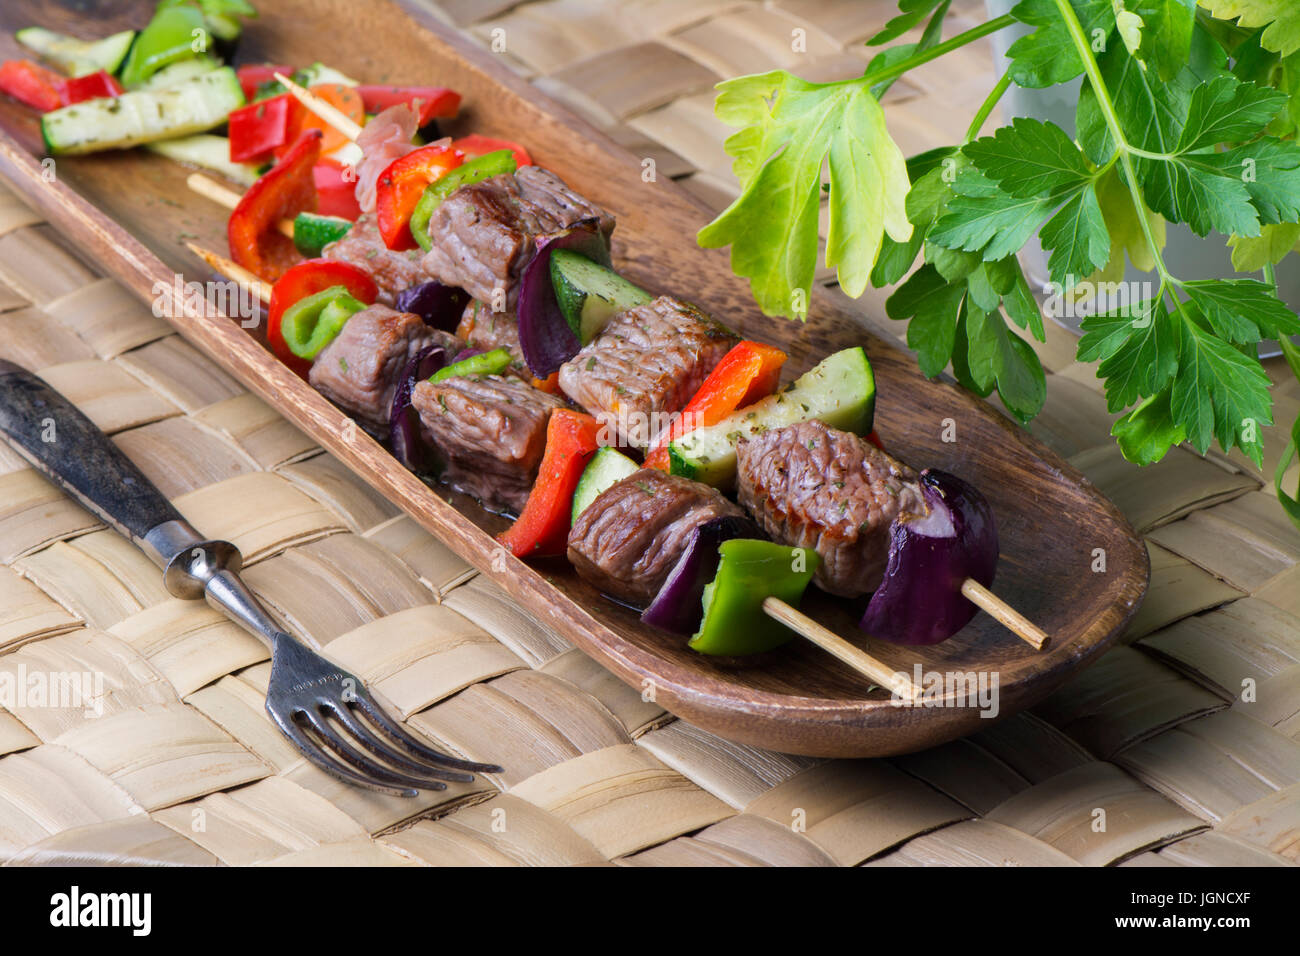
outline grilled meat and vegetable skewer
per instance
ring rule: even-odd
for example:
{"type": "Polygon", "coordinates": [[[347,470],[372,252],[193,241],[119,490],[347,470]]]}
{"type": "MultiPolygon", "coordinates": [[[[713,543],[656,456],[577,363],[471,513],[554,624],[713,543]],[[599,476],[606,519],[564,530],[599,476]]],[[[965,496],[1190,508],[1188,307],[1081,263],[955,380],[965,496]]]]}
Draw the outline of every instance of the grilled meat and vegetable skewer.
{"type": "MultiPolygon", "coordinates": [[[[341,239],[324,247],[324,260],[359,269],[393,302],[410,288],[461,289],[471,300],[458,315],[457,332],[435,343],[423,319],[363,306],[323,324],[332,339],[314,353],[308,379],[380,436],[386,429],[381,403],[403,395],[386,419],[410,421],[416,441],[427,441],[443,481],[496,509],[521,513],[502,543],[519,556],[565,553],[580,575],[617,600],[646,607],[646,621],[679,630],[699,622],[690,645],[703,653],[734,655],[771,649],[800,632],[879,681],[892,671],[800,614],[794,605],[810,580],[829,593],[856,598],[872,593],[862,625],[877,636],[900,643],[930,643],[955,634],[978,609],[967,593],[987,602],[997,551],[993,519],[979,494],[950,475],[911,469],[868,440],[875,400],[874,376],[861,348],[835,353],[780,392],[773,392],[784,354],[761,343],[747,343],[680,298],[650,295],[607,268],[613,220],[547,170],[496,156],[475,175],[445,142],[420,150],[395,146],[390,132],[412,126],[397,106],[381,118],[389,132],[359,135],[393,160],[374,179],[375,219],[367,220],[370,197],[358,188],[364,214],[341,239]],[[471,356],[462,365],[415,377],[405,370],[428,365],[430,351],[442,366],[455,349],[471,356]],[[393,177],[409,179],[424,191],[393,200],[393,177]],[[365,334],[368,324],[406,331],[396,336],[365,334]],[[365,367],[361,376],[341,374],[339,359],[365,367]],[[358,350],[384,357],[366,364],[358,350]],[[679,417],[690,405],[699,422],[679,417]]],[[[1045,637],[1021,618],[1027,641],[1041,647],[1045,637]]]]}

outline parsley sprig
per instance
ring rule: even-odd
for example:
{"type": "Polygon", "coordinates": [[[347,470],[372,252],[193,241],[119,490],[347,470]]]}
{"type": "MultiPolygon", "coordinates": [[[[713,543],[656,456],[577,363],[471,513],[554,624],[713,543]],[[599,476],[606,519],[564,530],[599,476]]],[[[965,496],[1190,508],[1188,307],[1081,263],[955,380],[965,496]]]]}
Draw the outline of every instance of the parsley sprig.
{"type": "MultiPolygon", "coordinates": [[[[1278,0],[1201,0],[1201,11],[1192,0],[1023,0],[1006,16],[943,41],[940,35],[950,0],[900,0],[900,13],[868,44],[879,47],[926,23],[918,41],[884,48],[860,78],[814,85],[781,70],[721,84],[717,115],[741,129],[726,142],[743,192],[699,237],[703,246],[731,245],[733,268],[748,279],[766,313],[803,317],[816,263],[820,192],[829,190],[826,258],[847,294],[859,296],[868,283],[897,286],[885,305],[890,318],[908,321],[907,339],[927,377],[949,370],[963,386],[984,396],[994,391],[1021,422],[1031,421],[1046,400],[1044,371],[1026,336],[1044,340],[1041,313],[1016,257],[1035,235],[1042,244],[1054,287],[1067,295],[1084,280],[1115,282],[1123,276],[1126,260],[1155,277],[1153,292],[1085,318],[1077,357],[1098,362],[1116,439],[1127,459],[1149,465],[1181,441],[1204,453],[1214,441],[1262,463],[1261,427],[1272,424],[1271,384],[1256,355],[1259,341],[1278,338],[1292,370],[1300,379],[1300,351],[1287,338],[1300,333],[1300,320],[1276,295],[1273,267],[1300,243],[1300,13],[1278,0]],[[888,133],[878,96],[905,71],[1016,21],[1032,29],[1009,48],[1010,65],[974,116],[964,142],[904,159],[888,133]],[[1082,76],[1073,138],[1054,123],[1019,117],[988,136],[977,135],[1009,85],[1043,89],[1082,76]],[[1173,274],[1163,256],[1166,222],[1185,224],[1199,236],[1228,235],[1235,267],[1264,278],[1203,279],[1173,274]]],[[[1300,494],[1289,496],[1280,484],[1300,442],[1298,421],[1278,471],[1279,498],[1300,525],[1300,494]]]]}

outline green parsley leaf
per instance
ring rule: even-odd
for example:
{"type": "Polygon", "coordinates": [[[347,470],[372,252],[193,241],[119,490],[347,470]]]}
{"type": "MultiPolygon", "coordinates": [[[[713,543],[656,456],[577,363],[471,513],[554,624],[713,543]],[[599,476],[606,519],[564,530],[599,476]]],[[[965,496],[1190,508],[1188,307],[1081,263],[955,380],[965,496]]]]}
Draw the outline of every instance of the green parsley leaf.
{"type": "Polygon", "coordinates": [[[898,242],[909,240],[912,230],[903,205],[909,186],[903,155],[888,134],[881,108],[861,79],[825,84],[813,84],[780,70],[722,82],[715,109],[720,120],[742,128],[724,144],[742,188],[742,195],[697,235],[701,247],[731,246],[732,271],[749,279],[756,301],[766,314],[798,315],[796,291],[802,291],[806,303],[815,270],[822,163],[829,159],[830,178],[827,265],[835,267],[845,294],[856,297],[864,291],[885,232],[898,242]]]}
{"type": "Polygon", "coordinates": [[[952,195],[952,183],[958,171],[968,162],[956,147],[943,147],[907,159],[907,172],[912,185],[905,202],[906,215],[913,226],[912,234],[906,242],[896,242],[886,233],[871,276],[871,284],[878,288],[897,283],[907,274],[923,245],[928,230],[945,208],[952,195]]]}
{"type": "Polygon", "coordinates": [[[979,253],[953,250],[931,243],[926,243],[926,261],[934,266],[943,278],[949,282],[956,282],[966,278],[980,266],[981,260],[979,253]]]}
{"type": "MultiPolygon", "coordinates": [[[[935,46],[941,38],[942,23],[953,0],[940,0],[919,41],[890,47],[878,54],[868,63],[866,73],[871,74],[895,65],[918,53],[935,46]]],[[[880,99],[900,76],[895,76],[891,78],[875,84],[871,88],[872,95],[880,99]]],[[[929,6],[935,6],[928,0],[922,0],[929,6]]],[[[867,45],[873,45],[870,40],[867,45]]]]}
{"type": "MultiPolygon", "coordinates": [[[[1121,282],[1125,274],[1125,256],[1139,271],[1150,272],[1155,270],[1155,256],[1147,239],[1130,190],[1119,174],[1119,168],[1116,164],[1096,180],[1095,188],[1111,243],[1111,252],[1106,266],[1088,278],[1095,282],[1121,282]]],[[[1142,201],[1142,213],[1159,249],[1163,249],[1166,235],[1166,222],[1162,217],[1154,213],[1142,201]]]]}
{"type": "Polygon", "coordinates": [[[1275,224],[1300,220],[1300,146],[1293,142],[1266,137],[1255,142],[1239,146],[1219,156],[1228,173],[1241,178],[1263,224],[1275,224]]]}
{"type": "Polygon", "coordinates": [[[1027,328],[1038,342],[1045,342],[1046,337],[1043,322],[1042,311],[1031,290],[1017,260],[1012,256],[1007,259],[1014,264],[1016,273],[1014,284],[1008,289],[1002,292],[1003,298],[1003,306],[1009,318],[1022,328],[1027,328]]]}
{"type": "Polygon", "coordinates": [[[1194,280],[1184,283],[1183,289],[1219,335],[1228,341],[1243,344],[1257,342],[1262,337],[1276,338],[1280,335],[1300,335],[1300,319],[1280,300],[1265,283],[1252,279],[1235,279],[1231,280],[1194,280]]]}
{"type": "Polygon", "coordinates": [[[1155,68],[1160,79],[1166,82],[1174,77],[1188,60],[1195,21],[1196,0],[1140,0],[1131,8],[1142,21],[1141,37],[1138,57],[1155,68]]]}
{"type": "Polygon", "coordinates": [[[907,332],[908,345],[918,352],[918,363],[923,374],[930,379],[941,373],[948,363],[953,350],[958,315],[965,293],[964,283],[949,284],[931,264],[917,270],[886,300],[886,313],[893,320],[911,319],[907,332]]]}
{"type": "Polygon", "coordinates": [[[1300,7],[1292,0],[1200,0],[1200,5],[1208,9],[1213,16],[1220,19],[1236,19],[1238,26],[1245,28],[1267,27],[1261,35],[1261,43],[1265,48],[1286,55],[1300,50],[1300,7]]]}
{"type": "Polygon", "coordinates": [[[983,387],[995,383],[1002,402],[1022,424],[1027,423],[1042,409],[1046,395],[1045,374],[1037,355],[1027,342],[1009,331],[999,311],[985,312],[967,300],[966,327],[969,349],[968,357],[971,376],[983,387]]]}
{"type": "Polygon", "coordinates": [[[867,46],[876,46],[891,42],[914,28],[942,3],[945,8],[949,5],[943,0],[899,0],[898,6],[900,13],[889,20],[879,32],[866,41],[867,46]]]}
{"type": "Polygon", "coordinates": [[[1179,323],[1179,365],[1169,399],[1174,420],[1186,429],[1187,438],[1200,453],[1207,450],[1213,436],[1225,450],[1237,445],[1259,466],[1263,459],[1258,433],[1263,426],[1272,424],[1270,381],[1257,360],[1246,356],[1193,321],[1185,320],[1179,323]],[[1245,436],[1250,433],[1256,435],[1253,442],[1245,436]]]}
{"type": "Polygon", "coordinates": [[[1176,321],[1168,313],[1163,301],[1139,304],[1124,315],[1129,332],[1121,346],[1100,362],[1098,374],[1104,379],[1108,410],[1113,413],[1129,406],[1144,396],[1153,394],[1171,380],[1178,368],[1178,351],[1176,321]]]}
{"type": "Polygon", "coordinates": [[[1039,236],[1044,249],[1049,251],[1048,268],[1053,278],[1067,289],[1106,264],[1110,253],[1110,240],[1094,187],[1090,184],[1076,191],[1060,210],[1042,226],[1039,236]]]}
{"type": "Polygon", "coordinates": [[[1254,137],[1269,123],[1287,99],[1286,93],[1249,83],[1242,83],[1229,74],[1217,77],[1193,90],[1190,98],[1186,123],[1183,127],[1176,151],[1182,153],[1209,148],[1224,142],[1236,142],[1254,137]]]}
{"type": "Polygon", "coordinates": [[[1116,421],[1112,426],[1111,433],[1116,439],[1126,460],[1139,465],[1150,465],[1161,460],[1171,447],[1186,440],[1186,429],[1174,420],[1170,402],[1172,386],[1167,386],[1158,393],[1147,399],[1132,412],[1116,421]]]}
{"type": "Polygon", "coordinates": [[[1232,264],[1234,269],[1241,272],[1251,272],[1260,270],[1267,264],[1277,264],[1300,243],[1300,223],[1266,224],[1261,230],[1261,235],[1257,237],[1232,236],[1229,241],[1232,250],[1232,264]]]}
{"type": "Polygon", "coordinates": [[[1014,254],[1021,249],[1056,204],[1049,198],[1033,197],[1025,199],[1014,197],[1000,190],[994,183],[972,166],[961,171],[952,185],[955,194],[948,204],[947,210],[930,231],[929,238],[944,247],[969,251],[981,251],[986,260],[998,260],[1014,254]]]}
{"type": "Polygon", "coordinates": [[[965,302],[963,307],[958,320],[951,359],[951,366],[953,375],[962,387],[982,397],[987,397],[994,390],[995,382],[991,382],[985,387],[975,381],[969,365],[969,347],[967,331],[967,320],[965,302]]]}
{"type": "Polygon", "coordinates": [[[1136,160],[1137,175],[1142,182],[1144,197],[1150,208],[1172,221],[1186,223],[1197,235],[1204,236],[1213,230],[1250,236],[1259,235],[1260,223],[1258,211],[1251,203],[1251,195],[1242,179],[1241,158],[1230,153],[1201,153],[1175,157],[1169,160],[1136,160]]]}
{"type": "MultiPolygon", "coordinates": [[[[1013,81],[1021,87],[1040,88],[1065,82],[1082,73],[1084,66],[1054,0],[1023,0],[1011,10],[1011,15],[1021,22],[1035,28],[1032,33],[1015,41],[1006,54],[1012,59],[1010,74],[1013,81]]],[[[1104,45],[1115,27],[1115,8],[1111,0],[1069,0],[1087,37],[1097,46],[1104,45]]]]}
{"type": "Polygon", "coordinates": [[[964,153],[985,176],[996,182],[1002,191],[1019,198],[1029,198],[1064,191],[1092,178],[1086,158],[1058,125],[1018,116],[1009,126],[998,129],[994,135],[978,139],[964,147],[964,153]]]}

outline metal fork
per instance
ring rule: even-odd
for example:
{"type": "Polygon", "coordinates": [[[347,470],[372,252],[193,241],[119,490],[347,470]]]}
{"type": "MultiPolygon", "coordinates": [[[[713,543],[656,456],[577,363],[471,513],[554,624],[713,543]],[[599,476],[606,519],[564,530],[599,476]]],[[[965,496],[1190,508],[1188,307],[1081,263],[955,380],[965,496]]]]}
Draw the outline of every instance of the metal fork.
{"type": "Polygon", "coordinates": [[[165,588],[174,596],[186,599],[202,598],[267,643],[273,660],[265,708],[279,728],[311,762],[341,780],[378,791],[412,797],[420,790],[444,790],[447,781],[470,782],[474,773],[500,773],[500,766],[451,758],[420,741],[381,709],[360,680],[277,627],[239,575],[243,557],[231,542],[203,538],[107,436],[64,397],[39,378],[11,362],[0,360],[0,430],[25,459],[114,528],[131,538],[163,569],[165,588]]]}

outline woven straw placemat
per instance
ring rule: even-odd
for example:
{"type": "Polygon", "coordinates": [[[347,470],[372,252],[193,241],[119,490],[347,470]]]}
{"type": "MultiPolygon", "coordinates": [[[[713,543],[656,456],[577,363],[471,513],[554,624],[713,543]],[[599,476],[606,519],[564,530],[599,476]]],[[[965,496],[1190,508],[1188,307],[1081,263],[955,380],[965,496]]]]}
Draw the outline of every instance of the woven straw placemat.
{"type": "MultiPolygon", "coordinates": [[[[1148,538],[1152,588],[1124,642],[1038,707],[961,741],[893,760],[826,761],[738,747],[669,716],[542,625],[196,351],[117,285],[89,268],[14,195],[0,190],[0,354],[40,373],[106,430],[201,530],[236,541],[247,557],[249,581],[284,625],[366,679],[393,710],[448,751],[504,764],[506,773],[407,801],[347,788],[305,763],[273,727],[261,705],[269,670],[263,646],[203,604],[170,599],[147,559],[0,446],[0,686],[28,686],[0,709],[0,861],[169,864],[806,864],[1286,865],[1300,859],[1300,538],[1257,473],[1239,459],[1174,449],[1162,464],[1141,471],[1119,458],[1092,368],[1074,363],[1074,337],[1053,325],[1039,352],[1051,373],[1046,408],[1032,429],[1098,483],[1148,538]],[[37,697],[32,680],[76,673],[102,681],[99,714],[37,697]]],[[[859,0],[542,0],[535,2],[447,0],[430,6],[483,41],[505,28],[509,63],[718,208],[735,193],[709,88],[720,78],[781,65],[826,80],[860,71],[868,54],[860,43],[893,13],[892,4],[859,0]],[[805,30],[806,53],[790,49],[793,29],[805,30]]],[[[958,137],[993,69],[987,48],[969,48],[897,83],[887,99],[890,125],[908,153],[958,137]]],[[[874,292],[855,306],[876,333],[897,338],[874,292]]],[[[1295,383],[1280,388],[1276,419],[1291,422],[1300,406],[1295,383]]],[[[953,28],[983,15],[980,3],[958,0],[953,28]]],[[[1273,462],[1281,446],[1276,428],[1265,436],[1273,462]]]]}

